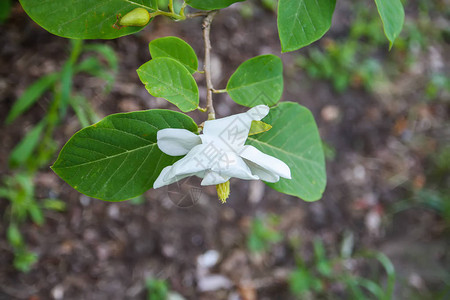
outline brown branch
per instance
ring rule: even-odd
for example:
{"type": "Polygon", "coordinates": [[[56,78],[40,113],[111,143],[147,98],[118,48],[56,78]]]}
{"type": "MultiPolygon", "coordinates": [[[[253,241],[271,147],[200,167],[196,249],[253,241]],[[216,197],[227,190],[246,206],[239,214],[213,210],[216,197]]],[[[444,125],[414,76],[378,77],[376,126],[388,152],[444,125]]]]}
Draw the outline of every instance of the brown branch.
{"type": "Polygon", "coordinates": [[[202,23],[203,35],[205,52],[204,61],[204,70],[206,79],[207,99],[207,106],[206,106],[208,114],[208,120],[212,120],[215,119],[215,111],[213,106],[213,102],[212,95],[214,90],[211,77],[211,64],[210,49],[211,51],[210,34],[211,24],[214,17],[217,13],[217,11],[212,11],[207,14],[202,23]]]}
{"type": "Polygon", "coordinates": [[[187,19],[199,17],[204,17],[208,15],[211,11],[199,11],[201,12],[189,13],[191,14],[186,14],[186,17],[187,19]]]}

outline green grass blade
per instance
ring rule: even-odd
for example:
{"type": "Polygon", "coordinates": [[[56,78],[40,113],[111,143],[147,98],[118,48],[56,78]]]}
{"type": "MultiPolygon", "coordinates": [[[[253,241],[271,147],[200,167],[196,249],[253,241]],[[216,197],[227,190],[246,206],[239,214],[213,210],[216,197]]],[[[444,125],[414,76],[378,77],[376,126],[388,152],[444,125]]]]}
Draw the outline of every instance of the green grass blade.
{"type": "Polygon", "coordinates": [[[6,119],[6,123],[9,124],[11,123],[19,116],[35,103],[42,95],[46,91],[55,83],[59,75],[58,73],[52,73],[41,78],[32,84],[22,95],[14,104],[6,119]]]}
{"type": "Polygon", "coordinates": [[[9,162],[10,166],[15,167],[23,165],[30,157],[33,152],[38,145],[44,128],[45,128],[46,123],[45,119],[38,123],[33,129],[29,131],[17,146],[12,150],[9,158],[9,162]]]}

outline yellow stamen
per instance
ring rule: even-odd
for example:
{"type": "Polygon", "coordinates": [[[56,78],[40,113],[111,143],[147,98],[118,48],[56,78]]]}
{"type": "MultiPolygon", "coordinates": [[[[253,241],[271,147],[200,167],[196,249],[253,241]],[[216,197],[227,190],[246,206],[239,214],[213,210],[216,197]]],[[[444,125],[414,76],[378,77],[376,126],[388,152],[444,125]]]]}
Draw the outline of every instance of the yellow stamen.
{"type": "Polygon", "coordinates": [[[216,186],[217,194],[220,201],[221,199],[222,204],[226,203],[226,201],[228,198],[230,194],[230,182],[228,181],[224,182],[226,183],[221,183],[217,185],[216,186]]]}

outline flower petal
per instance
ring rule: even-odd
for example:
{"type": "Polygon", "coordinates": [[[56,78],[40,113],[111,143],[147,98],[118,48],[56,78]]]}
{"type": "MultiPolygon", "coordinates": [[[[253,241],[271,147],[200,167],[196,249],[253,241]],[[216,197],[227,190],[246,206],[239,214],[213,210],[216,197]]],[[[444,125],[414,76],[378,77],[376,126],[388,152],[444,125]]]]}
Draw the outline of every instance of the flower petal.
{"type": "Polygon", "coordinates": [[[236,150],[243,146],[247,138],[253,120],[260,120],[266,116],[270,110],[268,106],[264,105],[259,105],[254,107],[245,113],[238,114],[223,118],[214,120],[206,121],[203,130],[203,136],[201,136],[203,143],[207,143],[203,138],[212,137],[216,137],[222,140],[225,145],[230,149],[227,150],[236,150]]]}
{"type": "Polygon", "coordinates": [[[212,171],[208,171],[205,175],[204,178],[201,183],[202,186],[212,185],[216,185],[227,181],[231,178],[228,176],[223,176],[216,172],[212,171]]]}
{"type": "Polygon", "coordinates": [[[247,145],[242,148],[240,155],[241,157],[250,161],[262,168],[268,173],[273,175],[277,175],[284,178],[291,179],[291,174],[289,166],[282,161],[272,156],[266,154],[262,152],[256,148],[252,146],[247,145]]]}
{"type": "Polygon", "coordinates": [[[206,145],[200,144],[191,149],[187,155],[173,164],[169,174],[170,177],[183,175],[188,174],[192,175],[198,172],[208,170],[210,165],[209,161],[205,160],[205,156],[204,151],[206,145]]]}
{"type": "Polygon", "coordinates": [[[199,136],[195,134],[188,130],[184,129],[167,128],[157,131],[157,143],[160,150],[165,153],[172,156],[178,156],[187,154],[193,147],[200,144],[201,140],[199,136]]]}
{"type": "Polygon", "coordinates": [[[244,160],[249,167],[252,173],[253,174],[257,176],[262,180],[268,182],[275,183],[273,182],[278,182],[280,178],[281,177],[277,175],[269,171],[268,171],[257,164],[251,161],[244,159],[244,160]]]}
{"type": "Polygon", "coordinates": [[[153,188],[156,189],[166,185],[168,185],[177,181],[178,179],[177,177],[173,176],[169,176],[170,171],[172,167],[173,166],[168,166],[163,169],[158,177],[155,181],[153,185],[153,188]]]}
{"type": "Polygon", "coordinates": [[[211,170],[216,172],[220,174],[220,175],[238,178],[246,180],[257,180],[260,178],[252,173],[250,169],[241,157],[237,154],[233,152],[228,152],[223,155],[217,163],[211,167],[211,170]]]}
{"type": "Polygon", "coordinates": [[[248,111],[245,113],[249,115],[252,120],[260,121],[262,119],[269,113],[270,109],[268,106],[264,105],[259,105],[252,108],[248,111]]]}
{"type": "Polygon", "coordinates": [[[190,173],[181,175],[175,175],[174,177],[172,173],[171,175],[171,170],[172,166],[168,166],[163,169],[158,177],[155,181],[152,188],[156,189],[164,186],[169,185],[175,182],[183,179],[190,176],[196,176],[202,178],[205,176],[206,171],[202,171],[194,173],[190,173]]]}

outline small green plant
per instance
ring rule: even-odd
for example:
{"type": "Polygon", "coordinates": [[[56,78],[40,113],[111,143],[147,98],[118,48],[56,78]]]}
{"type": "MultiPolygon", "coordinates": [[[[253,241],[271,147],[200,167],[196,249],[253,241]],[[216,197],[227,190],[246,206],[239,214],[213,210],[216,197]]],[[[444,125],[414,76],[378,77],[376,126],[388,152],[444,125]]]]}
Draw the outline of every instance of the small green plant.
{"type": "Polygon", "coordinates": [[[9,160],[11,167],[15,168],[25,166],[31,170],[35,170],[44,165],[52,158],[57,146],[53,140],[53,134],[56,128],[64,118],[69,106],[73,109],[82,127],[85,127],[99,120],[92,107],[84,96],[75,92],[73,88],[73,77],[80,73],[86,73],[105,80],[107,84],[106,91],[114,83],[114,75],[117,71],[118,67],[117,57],[112,49],[106,45],[94,44],[83,46],[82,40],[72,40],[70,56],[60,71],[48,74],[44,76],[32,84],[13,105],[6,119],[6,123],[10,124],[34,105],[45,93],[49,91],[51,100],[49,103],[46,115],[38,124],[33,127],[11,152],[9,160]],[[97,52],[100,56],[90,56],[80,61],[81,53],[88,52],[97,52]],[[105,60],[107,64],[101,61],[105,60]]]}
{"type": "Polygon", "coordinates": [[[337,283],[343,284],[346,288],[346,295],[347,299],[363,300],[369,299],[388,300],[392,299],[392,294],[395,281],[395,271],[393,266],[389,259],[383,254],[379,252],[364,252],[352,254],[353,235],[347,235],[342,244],[341,255],[337,257],[330,258],[327,254],[323,243],[320,239],[316,239],[313,244],[314,252],[314,260],[310,263],[305,262],[301,257],[297,257],[297,267],[291,274],[289,278],[290,291],[300,299],[304,299],[307,295],[315,299],[324,297],[328,299],[331,295],[327,287],[337,283]],[[353,271],[345,267],[348,262],[357,259],[363,259],[370,263],[377,261],[382,265],[387,275],[387,282],[385,287],[380,282],[382,278],[370,279],[355,275],[353,271]]]}
{"type": "Polygon", "coordinates": [[[275,227],[279,222],[279,217],[275,215],[271,215],[264,217],[257,217],[252,220],[249,234],[247,240],[247,247],[251,252],[256,253],[267,251],[272,244],[278,242],[282,239],[282,235],[277,231],[275,227]]]}
{"type": "Polygon", "coordinates": [[[3,187],[0,187],[0,197],[8,200],[10,204],[5,212],[5,219],[10,221],[7,231],[7,239],[14,251],[15,257],[13,263],[16,269],[25,272],[29,271],[31,267],[37,260],[37,255],[28,251],[22,235],[18,227],[29,218],[38,226],[42,225],[44,221],[43,209],[48,209],[60,211],[65,210],[65,203],[57,199],[44,199],[41,201],[35,200],[34,191],[33,174],[17,173],[14,176],[8,177],[4,180],[3,187]]]}
{"type": "Polygon", "coordinates": [[[82,127],[87,126],[99,120],[92,107],[82,95],[75,93],[72,84],[74,75],[84,72],[96,77],[104,79],[107,83],[107,90],[112,85],[118,66],[116,55],[110,47],[98,44],[84,45],[81,40],[72,40],[71,45],[71,51],[70,56],[60,71],[45,75],[31,85],[14,104],[6,119],[7,124],[11,123],[33,106],[47,91],[51,98],[46,114],[37,125],[35,125],[15,147],[9,155],[9,166],[14,171],[12,175],[5,177],[0,188],[0,197],[8,200],[10,204],[6,212],[6,218],[9,222],[7,237],[15,255],[14,266],[21,271],[28,271],[38,258],[34,253],[28,251],[24,240],[19,229],[20,225],[26,221],[28,217],[37,225],[42,225],[44,221],[43,209],[48,209],[60,211],[65,210],[65,203],[57,199],[47,199],[37,200],[34,191],[34,177],[39,168],[48,164],[57,149],[57,145],[53,138],[54,132],[59,124],[63,121],[69,106],[73,109],[82,127]],[[84,52],[97,52],[99,56],[90,56],[80,61],[80,57],[84,52]]]}
{"type": "MultiPolygon", "coordinates": [[[[376,89],[380,85],[388,85],[407,68],[414,68],[415,64],[421,61],[420,55],[426,55],[430,45],[442,41],[445,32],[430,20],[429,10],[442,11],[435,3],[421,2],[418,21],[406,21],[403,33],[396,41],[396,47],[391,56],[384,58],[379,55],[380,48],[389,47],[381,32],[378,20],[373,17],[372,8],[359,4],[355,5],[355,17],[348,35],[345,39],[324,39],[321,47],[312,47],[307,50],[305,55],[299,55],[296,60],[297,65],[303,68],[312,79],[323,79],[330,81],[336,91],[342,92],[351,87],[357,88],[361,87],[370,92],[376,89]]],[[[427,83],[424,98],[434,99],[443,93],[449,93],[450,80],[448,75],[443,72],[427,72],[423,81],[427,83]]]]}
{"type": "Polygon", "coordinates": [[[147,278],[145,282],[145,284],[147,291],[147,300],[167,300],[169,293],[169,288],[167,282],[164,280],[160,280],[152,278],[147,278]]]}
{"type": "Polygon", "coordinates": [[[424,186],[414,187],[414,183],[409,181],[404,185],[408,193],[408,195],[404,199],[397,202],[393,205],[392,210],[395,213],[416,207],[423,207],[431,210],[435,212],[443,218],[447,225],[450,224],[450,188],[448,187],[448,183],[450,171],[450,146],[442,146],[437,148],[436,153],[430,153],[428,157],[429,163],[428,172],[424,175],[426,175],[424,186]]]}

